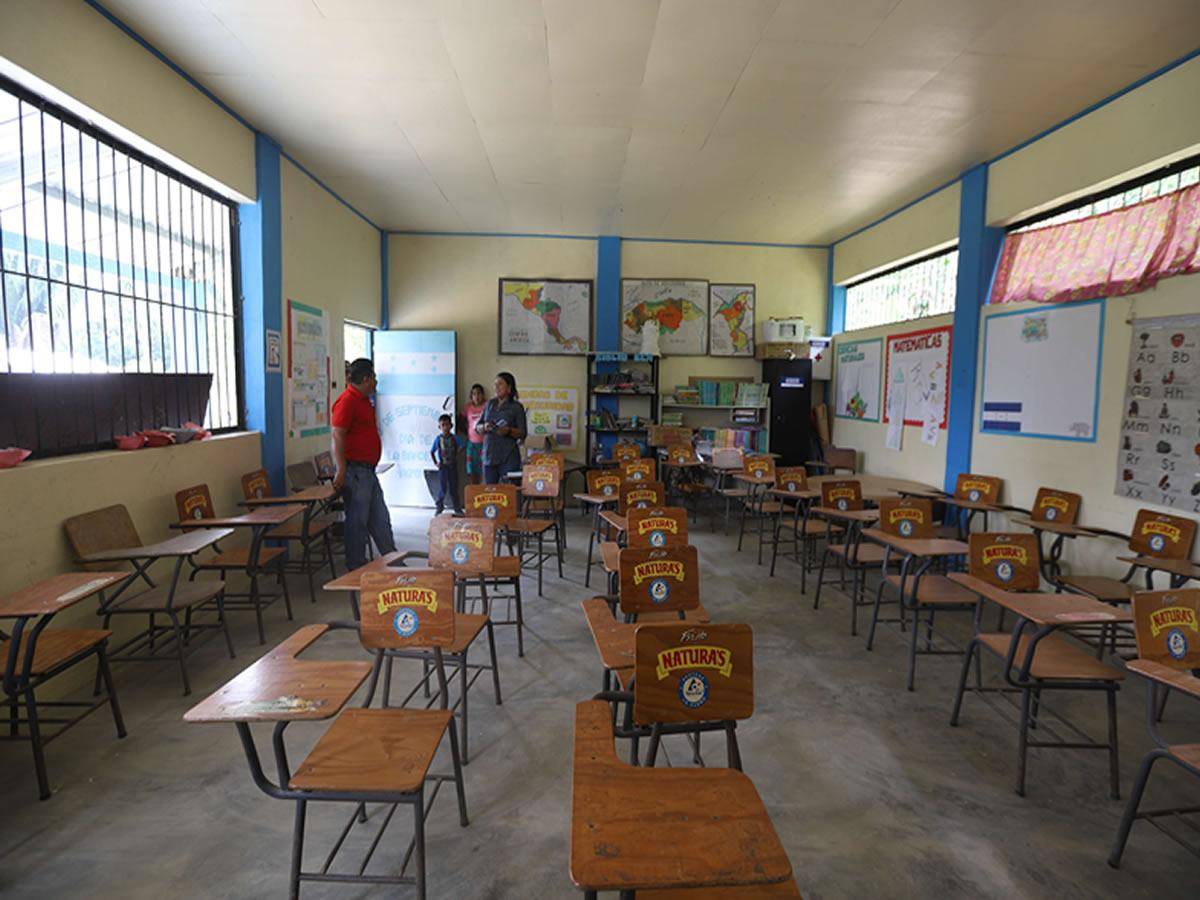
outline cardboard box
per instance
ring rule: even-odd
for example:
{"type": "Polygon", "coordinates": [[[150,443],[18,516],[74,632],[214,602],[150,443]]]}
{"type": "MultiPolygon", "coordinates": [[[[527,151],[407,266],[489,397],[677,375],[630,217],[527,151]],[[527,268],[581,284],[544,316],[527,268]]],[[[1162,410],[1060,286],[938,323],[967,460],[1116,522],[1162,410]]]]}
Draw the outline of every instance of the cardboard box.
{"type": "Polygon", "coordinates": [[[796,342],[787,342],[785,343],[756,343],[756,358],[761,360],[766,359],[799,359],[806,358],[808,344],[796,342]]]}

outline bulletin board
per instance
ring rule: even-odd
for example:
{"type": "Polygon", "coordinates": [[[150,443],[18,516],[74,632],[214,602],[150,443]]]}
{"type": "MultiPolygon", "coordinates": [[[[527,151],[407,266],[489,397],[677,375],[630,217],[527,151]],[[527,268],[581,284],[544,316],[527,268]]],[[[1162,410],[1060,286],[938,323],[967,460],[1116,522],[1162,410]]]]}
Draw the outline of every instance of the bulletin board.
{"type": "Polygon", "coordinates": [[[837,340],[835,348],[836,366],[836,417],[875,422],[880,422],[880,381],[882,362],[883,342],[881,338],[867,340],[849,341],[837,340]]]}
{"type": "Polygon", "coordinates": [[[1099,299],[989,315],[985,318],[983,346],[983,380],[980,430],[988,434],[1095,443],[1097,430],[1105,301],[1099,299]]]}
{"type": "Polygon", "coordinates": [[[951,354],[952,326],[943,326],[888,336],[886,348],[884,422],[891,422],[889,395],[900,385],[904,385],[904,425],[923,426],[940,418],[937,427],[945,430],[948,408],[949,370],[951,354]]]}
{"type": "Polygon", "coordinates": [[[521,386],[520,391],[520,400],[526,411],[527,436],[526,443],[529,447],[540,448],[545,438],[552,438],[559,449],[568,450],[578,447],[577,427],[579,419],[579,390],[574,387],[552,386],[521,386]]]}
{"type": "Polygon", "coordinates": [[[299,303],[289,298],[287,308],[289,436],[302,438],[329,433],[330,376],[328,318],[324,310],[299,303]]]}

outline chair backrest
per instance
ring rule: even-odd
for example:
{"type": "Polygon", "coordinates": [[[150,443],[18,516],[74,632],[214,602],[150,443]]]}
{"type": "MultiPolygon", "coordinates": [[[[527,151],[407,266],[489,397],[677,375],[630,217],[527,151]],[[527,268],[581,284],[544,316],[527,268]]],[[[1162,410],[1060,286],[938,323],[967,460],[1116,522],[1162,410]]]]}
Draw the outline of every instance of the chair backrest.
{"type": "Polygon", "coordinates": [[[690,428],[682,426],[649,425],[648,442],[651,447],[669,447],[676,444],[684,444],[690,446],[693,432],[690,428]]]}
{"type": "Polygon", "coordinates": [[[694,609],[699,606],[699,585],[700,577],[697,549],[689,545],[677,545],[658,548],[621,549],[619,558],[620,608],[626,614],[636,614],[648,611],[676,611],[694,609]]]}
{"type": "Polygon", "coordinates": [[[996,587],[1015,592],[1037,591],[1040,587],[1038,537],[1031,533],[976,532],[969,536],[969,574],[996,587]]]}
{"type": "Polygon", "coordinates": [[[429,554],[430,566],[474,574],[491,571],[494,563],[496,525],[492,520],[468,518],[458,519],[446,516],[435,516],[430,523],[429,554]]]}
{"type": "Polygon", "coordinates": [[[265,469],[260,468],[242,476],[241,483],[244,499],[251,499],[271,497],[272,493],[268,475],[265,469]]]}
{"type": "Polygon", "coordinates": [[[565,454],[559,451],[547,451],[537,450],[527,454],[525,467],[535,466],[540,467],[552,467],[556,469],[561,480],[565,467],[565,454]]]}
{"type": "Polygon", "coordinates": [[[1140,555],[1153,556],[1172,559],[1186,559],[1190,557],[1198,525],[1194,520],[1141,508],[1137,513],[1129,543],[1129,547],[1140,555]]]}
{"type": "Polygon", "coordinates": [[[630,509],[627,515],[626,545],[631,548],[662,547],[688,543],[688,519],[686,510],[679,507],[655,507],[642,509],[630,509]]]}
{"type": "Polygon", "coordinates": [[[636,635],[633,721],[638,724],[736,720],[749,718],[754,712],[753,639],[751,626],[744,624],[728,624],[671,622],[639,626],[636,635]]]}
{"type": "Polygon", "coordinates": [[[743,459],[744,455],[741,449],[735,448],[721,448],[712,450],[712,464],[714,468],[728,470],[741,469],[743,465],[743,459]]]}
{"type": "Polygon", "coordinates": [[[619,472],[608,469],[589,469],[586,474],[588,494],[595,496],[609,496],[616,498],[623,480],[619,472]]]}
{"type": "Polygon", "coordinates": [[[826,445],[824,449],[824,460],[828,471],[835,474],[841,471],[845,471],[852,475],[857,473],[857,451],[853,448],[842,448],[826,445]]]}
{"type": "Polygon", "coordinates": [[[619,467],[623,480],[632,482],[653,481],[655,477],[655,460],[647,458],[639,458],[621,463],[619,467]]]}
{"type": "Polygon", "coordinates": [[[1133,597],[1133,611],[1138,657],[1180,670],[1200,669],[1200,589],[1175,590],[1138,592],[1133,597]]]}
{"type": "Polygon", "coordinates": [[[331,451],[323,451],[318,453],[314,457],[314,463],[319,479],[324,480],[334,479],[336,472],[336,466],[331,451]]]}
{"type": "MultiPolygon", "coordinates": [[[[64,528],[75,555],[81,557],[102,551],[139,546],[143,544],[125,505],[118,504],[70,517],[64,521],[64,528]]],[[[101,563],[84,566],[94,570],[111,570],[114,563],[101,563]]]]}
{"type": "Polygon", "coordinates": [[[1035,521],[1043,521],[1067,524],[1074,524],[1077,520],[1079,510],[1081,502],[1081,495],[1074,493],[1046,487],[1039,487],[1031,513],[1031,518],[1035,521]]]}
{"type": "Polygon", "coordinates": [[[521,495],[528,498],[558,498],[562,473],[560,468],[544,461],[534,464],[528,464],[524,467],[521,485],[521,495]]]}
{"type": "Polygon", "coordinates": [[[469,517],[487,519],[503,525],[517,518],[517,491],[514,485],[505,483],[493,485],[470,484],[465,487],[464,510],[469,517]]]}
{"type": "Polygon", "coordinates": [[[823,507],[847,511],[863,509],[864,504],[862,496],[861,483],[856,480],[828,480],[821,483],[821,503],[823,507]]]}
{"type": "Polygon", "coordinates": [[[178,491],[175,496],[178,517],[181,522],[189,519],[206,518],[215,518],[215,511],[208,486],[204,484],[200,484],[178,491]]]}
{"type": "Polygon", "coordinates": [[[656,507],[664,505],[665,500],[664,484],[657,481],[646,481],[638,482],[624,481],[619,488],[617,513],[626,516],[631,509],[656,507]]]}
{"type": "Polygon", "coordinates": [[[698,460],[698,456],[690,443],[676,443],[668,446],[666,451],[668,461],[675,464],[685,464],[694,462],[698,460]]]}
{"type": "Polygon", "coordinates": [[[935,534],[932,510],[932,504],[929,499],[908,497],[910,498],[882,498],[879,502],[879,528],[886,534],[908,539],[932,539],[935,534]]]}
{"type": "Polygon", "coordinates": [[[773,457],[763,454],[748,454],[743,458],[742,469],[743,474],[761,481],[769,481],[774,482],[775,474],[775,463],[773,457]]]}
{"type": "Polygon", "coordinates": [[[966,473],[960,473],[957,478],[954,494],[955,498],[972,502],[993,504],[998,502],[1003,482],[1000,478],[966,473]]]}
{"type": "Polygon", "coordinates": [[[775,474],[777,488],[789,491],[804,491],[808,488],[806,471],[803,466],[777,467],[775,474]]]}
{"type": "Polygon", "coordinates": [[[613,446],[612,451],[611,459],[619,463],[638,459],[642,456],[641,448],[637,444],[623,443],[618,443],[613,446]]]}
{"type": "Polygon", "coordinates": [[[317,485],[319,481],[316,469],[311,461],[291,464],[286,469],[288,480],[293,490],[301,490],[317,485]]]}
{"type": "Polygon", "coordinates": [[[429,647],[451,648],[455,637],[455,588],[453,572],[445,569],[424,568],[364,573],[360,583],[360,639],[363,647],[369,650],[429,647]]]}

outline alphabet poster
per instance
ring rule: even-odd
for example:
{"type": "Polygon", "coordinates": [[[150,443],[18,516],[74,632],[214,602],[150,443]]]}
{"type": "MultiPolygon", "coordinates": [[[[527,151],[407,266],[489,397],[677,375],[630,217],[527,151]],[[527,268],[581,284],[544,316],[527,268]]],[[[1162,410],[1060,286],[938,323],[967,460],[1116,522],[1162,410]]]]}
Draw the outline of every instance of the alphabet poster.
{"type": "Polygon", "coordinates": [[[1132,499],[1177,508],[1189,513],[1200,513],[1200,316],[1177,316],[1134,320],[1127,378],[1123,403],[1116,494],[1132,499]]]}
{"type": "Polygon", "coordinates": [[[945,326],[888,336],[886,350],[885,385],[888,392],[884,405],[884,423],[890,422],[894,408],[890,396],[894,385],[904,384],[904,425],[924,427],[931,417],[938,420],[937,426],[945,430],[948,407],[948,377],[950,361],[952,326],[945,326]],[[903,373],[903,379],[897,376],[897,368],[903,373]]]}

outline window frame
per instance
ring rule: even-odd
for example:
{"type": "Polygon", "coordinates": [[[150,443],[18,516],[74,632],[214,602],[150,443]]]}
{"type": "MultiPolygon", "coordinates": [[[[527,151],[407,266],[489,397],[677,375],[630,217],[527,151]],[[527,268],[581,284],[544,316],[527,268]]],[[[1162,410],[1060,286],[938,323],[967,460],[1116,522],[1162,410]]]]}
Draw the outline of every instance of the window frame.
{"type": "MultiPolygon", "coordinates": [[[[850,280],[841,287],[847,292],[846,303],[846,310],[849,314],[850,290],[891,276],[903,271],[958,252],[959,248],[957,240],[949,246],[934,250],[864,277],[850,280]]],[[[883,328],[943,315],[953,315],[954,307],[949,310],[910,318],[903,318],[852,328],[846,327],[846,331],[860,331],[875,328],[883,328]]],[[[958,302],[955,295],[955,307],[958,302]]]]}

